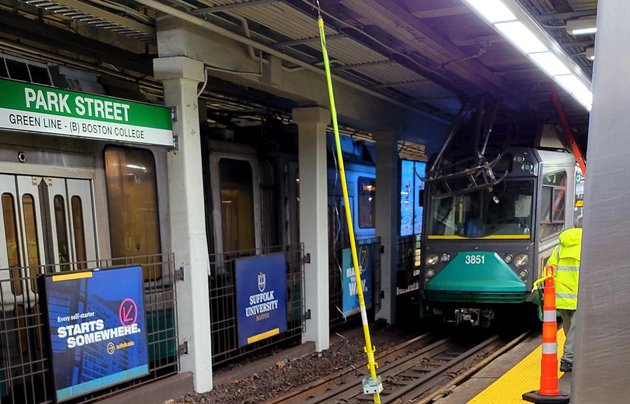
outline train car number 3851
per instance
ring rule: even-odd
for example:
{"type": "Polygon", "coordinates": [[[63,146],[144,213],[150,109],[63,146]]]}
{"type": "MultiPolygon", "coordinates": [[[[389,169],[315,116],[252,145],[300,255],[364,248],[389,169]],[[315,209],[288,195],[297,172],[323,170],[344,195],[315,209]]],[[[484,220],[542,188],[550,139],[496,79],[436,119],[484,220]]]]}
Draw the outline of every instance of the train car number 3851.
{"type": "Polygon", "coordinates": [[[484,264],[485,262],[485,256],[480,254],[471,254],[465,256],[465,264],[470,265],[475,265],[484,264]]]}

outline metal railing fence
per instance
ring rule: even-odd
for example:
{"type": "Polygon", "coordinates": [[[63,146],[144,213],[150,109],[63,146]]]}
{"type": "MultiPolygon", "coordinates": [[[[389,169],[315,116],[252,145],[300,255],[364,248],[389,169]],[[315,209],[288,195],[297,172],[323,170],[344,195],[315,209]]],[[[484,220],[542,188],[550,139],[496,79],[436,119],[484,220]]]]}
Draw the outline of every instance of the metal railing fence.
{"type": "Polygon", "coordinates": [[[398,265],[396,279],[397,295],[401,295],[410,293],[419,289],[420,285],[421,247],[421,235],[412,235],[398,238],[398,265]]]}
{"type": "Polygon", "coordinates": [[[212,363],[214,367],[264,348],[270,347],[284,341],[297,338],[303,333],[304,321],[304,244],[299,245],[266,247],[258,249],[235,251],[210,255],[209,300],[211,327],[212,355],[212,363]],[[238,340],[237,298],[236,294],[235,261],[240,258],[279,253],[284,253],[286,264],[287,300],[287,330],[275,336],[240,347],[238,340]]]}
{"type": "Polygon", "coordinates": [[[133,265],[144,265],[145,305],[150,374],[142,378],[103,390],[75,399],[69,402],[89,402],[120,391],[178,373],[179,367],[177,332],[176,297],[173,253],[59,264],[44,265],[36,267],[14,267],[0,269],[0,400],[1,404],[54,403],[54,387],[52,381],[52,372],[45,326],[46,319],[40,306],[36,277],[41,274],[70,272],[70,268],[104,268],[133,265]]]}

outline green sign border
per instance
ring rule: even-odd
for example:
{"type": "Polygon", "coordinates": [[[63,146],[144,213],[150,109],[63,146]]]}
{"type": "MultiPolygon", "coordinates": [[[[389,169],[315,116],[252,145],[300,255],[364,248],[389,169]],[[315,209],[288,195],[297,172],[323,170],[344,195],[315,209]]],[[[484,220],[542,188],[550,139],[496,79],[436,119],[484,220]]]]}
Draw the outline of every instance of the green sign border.
{"type": "Polygon", "coordinates": [[[83,119],[142,127],[168,130],[172,130],[171,108],[117,98],[98,95],[90,93],[67,90],[54,87],[4,79],[0,78],[0,108],[10,109],[27,112],[33,112],[51,115],[83,119]],[[24,92],[25,88],[30,88],[47,92],[53,92],[59,94],[68,95],[68,104],[73,106],[77,97],[88,97],[94,99],[119,103],[129,105],[128,113],[129,121],[124,121],[99,117],[84,116],[74,113],[60,112],[26,107],[26,101],[24,92]]]}

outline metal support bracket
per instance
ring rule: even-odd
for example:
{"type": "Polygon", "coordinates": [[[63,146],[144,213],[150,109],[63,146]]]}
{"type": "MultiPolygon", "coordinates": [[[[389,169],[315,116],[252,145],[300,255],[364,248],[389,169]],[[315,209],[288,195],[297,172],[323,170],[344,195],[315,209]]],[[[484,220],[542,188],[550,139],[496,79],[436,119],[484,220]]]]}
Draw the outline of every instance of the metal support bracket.
{"type": "Polygon", "coordinates": [[[381,393],[383,391],[383,387],[380,376],[377,376],[375,381],[371,376],[367,376],[362,379],[363,393],[370,395],[381,393]]]}
{"type": "Polygon", "coordinates": [[[185,279],[184,271],[184,267],[182,266],[175,270],[175,277],[176,281],[184,281],[185,279]]]}
{"type": "Polygon", "coordinates": [[[177,122],[178,118],[177,110],[177,106],[172,106],[171,109],[171,117],[173,121],[173,122],[177,122]]]}
{"type": "Polygon", "coordinates": [[[188,354],[188,343],[189,342],[185,341],[183,343],[178,346],[178,354],[181,355],[188,354]]]}

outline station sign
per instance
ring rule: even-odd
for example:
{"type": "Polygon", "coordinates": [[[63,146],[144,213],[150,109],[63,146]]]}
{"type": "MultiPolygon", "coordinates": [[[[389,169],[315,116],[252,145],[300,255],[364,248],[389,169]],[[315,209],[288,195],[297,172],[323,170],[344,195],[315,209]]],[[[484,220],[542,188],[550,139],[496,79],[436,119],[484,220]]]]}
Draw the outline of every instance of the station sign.
{"type": "MultiPolygon", "coordinates": [[[[342,250],[342,295],[342,311],[345,317],[360,312],[358,294],[358,288],[350,247],[342,250]]],[[[358,259],[365,304],[367,309],[372,307],[372,267],[373,245],[361,245],[357,247],[358,259]]]]}
{"type": "Polygon", "coordinates": [[[41,133],[73,137],[139,144],[173,146],[171,110],[165,107],[126,100],[72,91],[22,82],[0,79],[0,129],[41,133]]]}
{"type": "Polygon", "coordinates": [[[286,261],[283,253],[235,259],[235,268],[238,332],[239,347],[247,345],[279,334],[287,330],[286,301],[286,261]]]}
{"type": "Polygon", "coordinates": [[[47,315],[54,383],[57,401],[61,402],[149,374],[144,299],[143,269],[140,265],[120,268],[55,274],[39,277],[39,288],[44,291],[43,297],[45,310],[47,315]]]}

